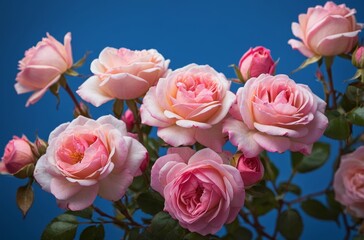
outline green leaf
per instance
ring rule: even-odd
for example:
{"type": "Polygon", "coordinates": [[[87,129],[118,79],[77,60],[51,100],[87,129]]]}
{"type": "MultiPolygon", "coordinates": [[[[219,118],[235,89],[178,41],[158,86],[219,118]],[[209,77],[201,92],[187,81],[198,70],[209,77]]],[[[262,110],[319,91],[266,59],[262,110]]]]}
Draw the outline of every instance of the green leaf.
{"type": "Polygon", "coordinates": [[[115,99],[113,106],[113,112],[115,117],[119,119],[120,119],[123,113],[124,103],[124,101],[119,99],[115,99]]]}
{"type": "Polygon", "coordinates": [[[82,58],[77,61],[77,62],[72,65],[72,68],[78,68],[82,66],[86,60],[88,56],[90,53],[91,52],[87,51],[82,58]]]}
{"type": "Polygon", "coordinates": [[[267,160],[266,161],[262,161],[264,168],[264,179],[275,182],[277,177],[278,177],[279,173],[279,171],[277,167],[275,166],[273,162],[268,159],[268,156],[262,156],[262,158],[267,158],[267,160]]]}
{"type": "Polygon", "coordinates": [[[319,201],[314,199],[309,199],[307,200],[306,200],[301,203],[301,207],[304,211],[307,214],[312,217],[322,220],[335,220],[337,219],[337,215],[332,211],[324,205],[319,201]]]}
{"type": "Polygon", "coordinates": [[[186,233],[185,229],[182,228],[176,220],[172,219],[168,213],[164,212],[160,212],[154,216],[151,223],[150,227],[147,230],[148,239],[161,239],[170,240],[183,239],[183,237],[186,233]]]}
{"type": "Polygon", "coordinates": [[[234,64],[233,64],[228,67],[233,67],[234,71],[236,75],[240,81],[240,82],[244,84],[246,82],[243,77],[241,73],[239,67],[234,64]]]}
{"type": "Polygon", "coordinates": [[[141,176],[134,177],[133,183],[128,188],[134,192],[141,192],[147,189],[148,189],[149,186],[142,174],[141,176]]]}
{"type": "Polygon", "coordinates": [[[23,179],[30,177],[32,177],[34,172],[35,166],[33,163],[32,163],[25,165],[25,166],[17,171],[14,175],[15,177],[23,179]]]}
{"type": "Polygon", "coordinates": [[[211,239],[207,236],[203,236],[197,233],[193,232],[186,234],[183,239],[184,240],[208,240],[211,239]]]}
{"type": "Polygon", "coordinates": [[[42,237],[41,235],[41,240],[73,240],[75,236],[77,231],[78,223],[76,217],[72,215],[68,214],[61,214],[50,222],[43,232],[42,237]]]}
{"type": "Polygon", "coordinates": [[[83,230],[80,236],[80,240],[102,240],[106,237],[105,236],[104,226],[101,224],[97,225],[90,226],[88,227],[83,230]]]}
{"type": "Polygon", "coordinates": [[[16,198],[17,205],[21,211],[23,215],[23,217],[25,217],[32,204],[34,200],[34,195],[32,187],[30,184],[27,184],[27,185],[19,187],[17,191],[16,198]]]}
{"type": "Polygon", "coordinates": [[[297,185],[291,183],[285,182],[281,182],[279,185],[277,190],[279,194],[285,193],[286,192],[290,192],[296,195],[301,195],[301,188],[297,185]]]}
{"type": "Polygon", "coordinates": [[[347,139],[350,135],[350,125],[348,121],[344,115],[342,115],[336,111],[327,111],[326,114],[329,120],[329,123],[324,134],[326,136],[334,139],[343,140],[347,139]]]}
{"type": "Polygon", "coordinates": [[[295,239],[299,239],[300,236],[303,230],[303,222],[301,217],[299,213],[294,209],[289,209],[282,212],[278,219],[278,231],[287,239],[291,240],[295,239]]]}
{"type": "Polygon", "coordinates": [[[359,82],[360,83],[355,83],[348,86],[346,90],[345,95],[348,99],[350,101],[356,105],[357,106],[362,105],[360,104],[364,102],[364,88],[363,83],[359,82]]]}
{"type": "Polygon", "coordinates": [[[330,152],[330,146],[329,144],[320,142],[316,142],[313,146],[311,154],[306,156],[302,154],[297,152],[291,153],[292,155],[292,167],[297,171],[301,173],[305,173],[319,168],[320,167],[328,160],[330,152]]]}
{"type": "Polygon", "coordinates": [[[72,216],[80,217],[86,219],[92,219],[93,211],[94,210],[90,207],[87,208],[79,211],[71,211],[71,210],[64,212],[67,214],[74,215],[72,216]]]}
{"type": "Polygon", "coordinates": [[[71,68],[69,69],[67,69],[65,73],[66,74],[70,76],[76,77],[79,76],[79,73],[74,70],[71,68]]]}
{"type": "Polygon", "coordinates": [[[225,225],[227,230],[227,235],[223,237],[223,240],[248,240],[252,239],[253,235],[250,230],[241,226],[240,225],[238,218],[236,218],[232,223],[228,224],[225,225]]]}
{"type": "Polygon", "coordinates": [[[347,118],[351,123],[355,125],[364,126],[364,107],[359,107],[352,110],[352,111],[348,113],[347,118]]]}
{"type": "Polygon", "coordinates": [[[259,216],[263,215],[267,213],[278,206],[278,204],[274,194],[269,188],[260,186],[259,189],[258,188],[254,186],[247,191],[250,195],[251,194],[251,190],[252,188],[255,192],[253,199],[251,202],[247,201],[246,206],[251,210],[253,214],[259,216]],[[262,192],[258,192],[257,190],[261,191],[262,192]]]}
{"type": "Polygon", "coordinates": [[[320,59],[321,61],[322,56],[313,56],[313,57],[306,59],[297,69],[293,70],[294,71],[292,73],[296,72],[308,66],[309,65],[319,61],[320,59]]]}
{"type": "Polygon", "coordinates": [[[149,191],[141,193],[138,197],[137,200],[138,205],[139,205],[143,212],[153,215],[154,215],[163,210],[164,206],[164,200],[162,196],[158,193],[154,191],[149,191]]]}

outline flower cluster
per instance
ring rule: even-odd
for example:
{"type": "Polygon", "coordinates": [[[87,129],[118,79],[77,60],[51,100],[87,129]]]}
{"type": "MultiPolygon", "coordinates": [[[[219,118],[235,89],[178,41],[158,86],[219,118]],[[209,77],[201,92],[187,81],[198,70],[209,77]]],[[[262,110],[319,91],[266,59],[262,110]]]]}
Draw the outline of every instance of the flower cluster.
{"type": "MultiPolygon", "coordinates": [[[[92,61],[90,68],[93,75],[81,84],[75,92],[85,102],[78,102],[67,84],[66,75],[79,76],[75,70],[85,59],[74,64],[71,47],[71,33],[66,33],[63,45],[49,34],[35,46],[25,52],[25,56],[19,63],[20,71],[16,78],[15,88],[18,94],[34,91],[25,106],[38,102],[45,92],[61,86],[66,89],[74,101],[78,115],[70,122],[62,124],[51,132],[46,143],[38,137],[34,144],[25,137],[15,137],[7,144],[0,166],[0,173],[32,178],[46,191],[54,195],[60,208],[75,211],[91,208],[102,216],[107,216],[128,234],[133,226],[141,237],[149,234],[161,237],[160,233],[153,232],[164,211],[185,230],[203,235],[216,234],[223,226],[240,218],[256,229],[259,235],[274,239],[278,231],[286,238],[299,238],[300,230],[290,232],[280,226],[273,237],[259,227],[257,218],[274,208],[278,209],[278,219],[284,222],[289,215],[298,225],[302,221],[297,211],[290,208],[293,203],[283,200],[287,192],[298,188],[290,182],[276,186],[277,169],[269,158],[270,153],[291,152],[294,159],[292,179],[296,172],[306,172],[316,169],[325,162],[326,144],[318,141],[324,134],[334,139],[346,140],[345,148],[332,185],[325,192],[335,190],[336,198],[354,217],[364,218],[364,180],[363,147],[359,147],[352,154],[353,147],[360,143],[360,137],[351,138],[352,131],[343,136],[339,130],[344,122],[349,127],[353,125],[364,125],[363,100],[357,100],[347,103],[339,102],[329,73],[327,83],[323,74],[319,80],[331,87],[325,94],[324,100],[312,92],[309,86],[298,83],[285,74],[275,74],[278,62],[273,60],[270,50],[262,46],[251,48],[242,56],[236,69],[238,79],[230,79],[210,66],[192,63],[178,69],[169,69],[170,60],[166,60],[156,49],[136,50],[107,47],[102,50],[98,58],[92,61]],[[93,120],[85,101],[98,108],[108,101],[114,101],[113,110],[114,116],[108,115],[93,120]],[[122,216],[109,216],[93,205],[97,196],[111,201],[122,216]],[[154,216],[149,227],[134,221],[132,215],[138,209],[154,216]],[[154,200],[163,205],[162,209],[155,210],[143,202],[143,197],[154,200]],[[235,81],[240,84],[236,93],[230,90],[235,81]],[[226,143],[236,146],[235,150],[226,150],[226,143]],[[261,198],[253,193],[262,188],[261,198]],[[245,212],[250,210],[254,223],[245,212]],[[273,191],[269,188],[268,181],[273,185],[273,191]],[[156,133],[150,130],[155,127],[156,133]]],[[[348,55],[359,72],[354,77],[356,87],[363,92],[363,47],[358,46],[358,34],[364,26],[356,22],[354,9],[328,1],[324,6],[309,8],[306,14],[299,15],[299,23],[292,23],[293,34],[302,41],[290,39],[289,44],[311,60],[301,67],[326,58],[330,59],[338,55],[348,55]]],[[[18,202],[25,215],[30,206],[18,202]]],[[[347,101],[356,97],[343,92],[347,101]]],[[[326,69],[331,69],[330,61],[326,61],[326,69]]]]}

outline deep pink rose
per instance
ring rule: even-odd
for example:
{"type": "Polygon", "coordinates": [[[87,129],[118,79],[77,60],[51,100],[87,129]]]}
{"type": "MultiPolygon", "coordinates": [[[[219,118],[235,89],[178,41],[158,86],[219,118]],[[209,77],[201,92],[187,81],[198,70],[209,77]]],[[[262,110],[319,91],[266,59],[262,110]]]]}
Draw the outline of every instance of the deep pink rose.
{"type": "Polygon", "coordinates": [[[299,14],[299,23],[293,22],[292,25],[292,33],[302,41],[291,39],[287,42],[292,46],[293,49],[298,49],[305,57],[313,57],[314,55],[327,56],[334,56],[351,51],[355,46],[358,40],[358,34],[363,27],[363,25],[356,22],[355,15],[355,9],[350,9],[345,6],[345,4],[337,5],[329,0],[323,7],[318,5],[314,8],[308,8],[307,14],[299,14]]]}
{"type": "Polygon", "coordinates": [[[124,48],[117,49],[109,47],[107,47],[101,51],[98,59],[95,59],[91,64],[91,70],[94,75],[86,80],[79,88],[77,92],[84,100],[91,103],[96,106],[99,106],[112,99],[134,99],[143,96],[151,86],[155,85],[158,80],[165,75],[168,71],[169,60],[165,60],[163,56],[154,49],[147,50],[135,51],[124,48]]]}
{"type": "Polygon", "coordinates": [[[165,156],[160,157],[155,163],[152,168],[151,175],[151,187],[160,193],[165,199],[165,203],[164,210],[168,212],[173,218],[178,220],[181,226],[188,229],[190,231],[199,233],[203,235],[213,234],[220,230],[224,224],[232,222],[236,217],[243,205],[245,196],[244,185],[238,170],[232,166],[223,163],[223,159],[215,152],[210,149],[205,148],[197,152],[187,147],[181,148],[170,148],[165,156]]]}
{"type": "Polygon", "coordinates": [[[351,153],[342,156],[340,165],[335,174],[334,179],[333,186],[335,193],[335,199],[343,205],[346,206],[347,210],[353,215],[359,218],[364,218],[364,146],[361,146],[351,153]]]}
{"type": "Polygon", "coordinates": [[[307,85],[297,84],[286,75],[280,75],[272,76],[267,74],[263,74],[256,78],[253,78],[246,83],[244,87],[239,88],[237,92],[237,103],[232,107],[230,112],[232,116],[224,122],[223,130],[229,134],[230,141],[249,158],[257,156],[264,149],[271,152],[283,152],[287,150],[298,151],[304,154],[310,154],[313,143],[321,137],[328,124],[328,119],[324,114],[326,103],[312,92],[307,85]]]}
{"type": "Polygon", "coordinates": [[[146,149],[138,141],[133,138],[128,136],[124,122],[109,115],[95,120],[80,116],[71,122],[60,125],[49,135],[49,145],[45,154],[37,162],[34,174],[37,181],[45,191],[51,192],[55,196],[60,207],[69,209],[74,211],[83,209],[91,205],[95,199],[97,195],[109,200],[115,201],[121,198],[133,180],[147,154],[146,149]]]}
{"type": "Polygon", "coordinates": [[[0,164],[0,173],[7,174],[14,174],[27,165],[35,162],[35,158],[31,149],[28,139],[24,136],[21,138],[14,136],[12,140],[10,140],[6,146],[0,164]]]}
{"type": "Polygon", "coordinates": [[[207,65],[201,65],[191,64],[176,70],[166,76],[166,78],[161,78],[156,86],[151,88],[146,95],[140,108],[142,123],[152,126],[158,127],[158,136],[162,138],[167,143],[175,147],[182,145],[193,145],[196,141],[216,151],[221,151],[221,147],[225,143],[225,139],[222,133],[222,126],[221,121],[227,114],[231,106],[235,100],[235,95],[229,91],[230,83],[223,74],[217,73],[214,69],[207,65]]]}
{"type": "Polygon", "coordinates": [[[264,73],[273,74],[275,70],[275,63],[272,58],[270,52],[270,50],[261,46],[259,46],[254,48],[250,48],[242,57],[239,62],[239,68],[242,75],[244,81],[248,80],[252,77],[257,77],[261,74],[264,73]]]}
{"type": "Polygon", "coordinates": [[[71,33],[67,33],[64,38],[64,46],[49,34],[47,32],[47,37],[42,39],[36,46],[31,48],[25,52],[25,57],[19,61],[19,72],[16,77],[15,91],[19,94],[35,91],[28,100],[25,106],[28,106],[35,103],[44,95],[48,88],[58,81],[60,77],[66,70],[72,66],[73,62],[71,44],[71,33]]]}
{"type": "Polygon", "coordinates": [[[363,69],[364,67],[364,46],[361,46],[357,48],[354,52],[352,56],[352,61],[353,65],[360,69],[363,69]]]}
{"type": "Polygon", "coordinates": [[[134,116],[131,110],[129,109],[128,108],[122,116],[121,120],[123,120],[125,122],[127,129],[128,132],[132,131],[133,127],[134,127],[135,121],[134,116]]]}
{"type": "Polygon", "coordinates": [[[234,164],[239,171],[243,180],[245,188],[253,185],[258,182],[263,178],[264,174],[264,167],[261,161],[259,156],[257,156],[249,158],[245,157],[244,154],[238,154],[234,156],[236,163],[234,163],[234,164]]]}

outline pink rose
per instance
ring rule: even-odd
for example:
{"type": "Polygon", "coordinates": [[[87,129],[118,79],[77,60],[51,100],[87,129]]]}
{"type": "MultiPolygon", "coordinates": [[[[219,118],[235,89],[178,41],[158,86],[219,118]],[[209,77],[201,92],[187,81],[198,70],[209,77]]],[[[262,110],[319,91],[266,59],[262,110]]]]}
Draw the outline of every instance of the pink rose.
{"type": "Polygon", "coordinates": [[[49,135],[49,145],[45,154],[37,162],[34,174],[35,178],[45,191],[51,192],[57,199],[58,205],[62,208],[66,208],[74,211],[83,209],[91,205],[95,199],[97,195],[109,200],[115,201],[121,198],[133,180],[147,154],[146,149],[138,141],[133,138],[128,136],[124,122],[109,115],[95,120],[80,116],[71,122],[60,125],[49,135]]]}
{"type": "Polygon", "coordinates": [[[60,77],[66,70],[72,66],[73,62],[71,44],[71,33],[67,33],[64,38],[64,45],[63,45],[47,33],[47,37],[43,38],[41,42],[38,42],[36,46],[31,48],[25,52],[25,57],[19,61],[19,68],[20,72],[17,74],[16,78],[15,91],[19,94],[35,91],[28,100],[25,106],[28,106],[35,103],[44,95],[48,88],[58,81],[60,77]]]}
{"type": "Polygon", "coordinates": [[[272,76],[267,74],[263,74],[256,78],[253,78],[246,83],[244,87],[239,88],[237,92],[237,102],[230,111],[232,116],[224,122],[223,130],[229,134],[230,141],[248,158],[257,156],[264,149],[271,152],[283,152],[287,150],[298,151],[304,154],[310,154],[313,143],[321,137],[328,124],[328,119],[324,114],[326,103],[312,92],[307,85],[297,84],[286,75],[280,75],[272,76]]]}
{"type": "Polygon", "coordinates": [[[243,206],[245,197],[244,184],[237,169],[229,165],[223,164],[223,159],[215,152],[210,149],[205,148],[197,152],[187,147],[181,148],[170,148],[165,156],[160,157],[155,163],[152,168],[151,175],[151,187],[160,193],[165,199],[165,203],[164,210],[168,212],[173,218],[178,220],[181,226],[193,232],[197,232],[203,235],[213,234],[220,230],[224,224],[232,222],[236,217],[238,213],[243,206]]]}
{"type": "Polygon", "coordinates": [[[133,127],[134,127],[135,121],[134,116],[131,110],[129,109],[127,109],[123,115],[121,119],[125,122],[127,129],[128,132],[132,131],[133,127]]]}
{"type": "Polygon", "coordinates": [[[264,167],[259,157],[260,156],[257,156],[249,158],[245,157],[244,154],[238,154],[233,157],[238,160],[235,162],[237,163],[233,163],[239,171],[243,180],[245,188],[253,185],[258,182],[263,178],[264,174],[264,167]]]}
{"type": "Polygon", "coordinates": [[[165,60],[162,55],[153,49],[138,51],[134,51],[124,48],[117,49],[109,47],[105,47],[100,54],[98,59],[95,59],[91,64],[91,70],[94,75],[86,80],[79,88],[77,92],[84,100],[91,103],[96,106],[99,106],[112,99],[134,99],[143,96],[151,86],[155,85],[158,80],[165,75],[168,71],[169,60],[165,60]]]}
{"type": "Polygon", "coordinates": [[[214,69],[207,65],[202,65],[191,64],[176,70],[169,74],[165,78],[161,78],[156,86],[151,88],[143,99],[143,103],[140,109],[141,115],[142,123],[152,126],[158,127],[157,135],[169,144],[175,147],[182,145],[193,145],[196,141],[216,151],[221,151],[221,147],[225,142],[224,134],[222,134],[222,126],[221,121],[227,114],[231,106],[235,100],[235,95],[229,91],[230,83],[223,74],[217,73],[214,69]]]}
{"type": "Polygon", "coordinates": [[[351,51],[358,41],[358,34],[363,27],[363,25],[356,22],[354,14],[356,13],[355,9],[348,9],[345,4],[337,5],[329,0],[323,7],[318,5],[314,8],[309,8],[306,14],[299,14],[299,23],[293,22],[292,25],[292,32],[296,37],[302,39],[299,41],[291,38],[288,42],[292,47],[294,49],[298,49],[305,57],[313,57],[314,55],[329,56],[337,55],[351,51]]]}
{"type": "Polygon", "coordinates": [[[335,174],[334,179],[333,186],[335,193],[335,199],[343,205],[346,206],[347,210],[353,215],[359,218],[364,218],[364,146],[361,146],[351,153],[342,156],[340,165],[335,174]]]}
{"type": "Polygon", "coordinates": [[[352,61],[353,65],[360,69],[363,69],[364,67],[364,46],[361,46],[357,48],[354,52],[352,56],[352,61]]]}
{"type": "Polygon", "coordinates": [[[248,80],[252,77],[258,77],[260,74],[265,73],[273,74],[275,70],[275,63],[272,58],[270,54],[270,50],[265,48],[261,46],[259,46],[254,48],[251,48],[244,54],[240,60],[239,64],[239,68],[242,75],[244,81],[248,80]]]}
{"type": "Polygon", "coordinates": [[[9,141],[5,148],[3,156],[0,163],[0,173],[7,174],[14,174],[27,165],[35,162],[35,158],[31,149],[28,139],[24,136],[21,138],[14,136],[12,140],[9,141]]]}

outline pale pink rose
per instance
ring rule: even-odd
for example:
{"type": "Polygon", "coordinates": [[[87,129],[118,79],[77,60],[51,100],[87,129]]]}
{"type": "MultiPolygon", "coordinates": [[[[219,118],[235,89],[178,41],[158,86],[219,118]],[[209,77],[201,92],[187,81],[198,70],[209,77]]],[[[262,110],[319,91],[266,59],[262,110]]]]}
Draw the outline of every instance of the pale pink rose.
{"type": "Polygon", "coordinates": [[[64,38],[64,46],[49,34],[47,32],[47,37],[42,39],[42,41],[38,42],[36,46],[31,48],[25,52],[25,57],[19,61],[19,72],[16,77],[15,91],[19,94],[30,92],[34,92],[28,100],[25,106],[28,106],[35,103],[44,95],[48,88],[58,81],[60,77],[66,70],[72,66],[73,62],[71,44],[71,33],[67,33],[64,38]]]}
{"type": "Polygon", "coordinates": [[[353,65],[360,69],[363,69],[364,67],[364,46],[361,46],[357,48],[354,52],[352,56],[352,61],[353,65]]]}
{"type": "Polygon", "coordinates": [[[252,77],[257,77],[261,74],[263,73],[267,73],[272,75],[275,71],[275,63],[272,58],[270,52],[270,50],[261,46],[259,46],[254,48],[250,48],[242,57],[239,62],[239,68],[242,75],[244,81],[248,80],[252,77]]]}
{"type": "Polygon", "coordinates": [[[215,152],[207,148],[201,150],[197,152],[187,147],[181,148],[170,148],[165,156],[160,157],[155,163],[152,168],[151,175],[151,187],[160,193],[165,199],[165,203],[164,210],[168,212],[173,218],[178,220],[180,225],[190,231],[199,233],[203,235],[213,234],[220,230],[225,223],[230,223],[236,218],[238,213],[243,206],[245,197],[244,185],[238,170],[232,166],[223,164],[223,159],[215,152]]]}
{"type": "Polygon", "coordinates": [[[351,153],[342,156],[340,165],[335,174],[334,179],[333,186],[335,193],[335,199],[347,208],[348,212],[356,217],[360,218],[364,218],[364,146],[361,146],[351,153]]]}
{"type": "Polygon", "coordinates": [[[263,178],[264,174],[264,167],[261,161],[259,156],[252,157],[248,158],[243,154],[238,154],[238,155],[234,157],[237,158],[236,167],[239,171],[243,180],[245,188],[253,185],[257,183],[263,178]]]}
{"type": "Polygon", "coordinates": [[[57,199],[58,205],[62,208],[66,208],[74,211],[83,209],[91,205],[97,196],[113,201],[120,199],[128,188],[146,156],[147,152],[143,145],[133,138],[128,136],[124,122],[113,117],[108,115],[95,120],[80,116],[71,122],[60,125],[49,135],[49,145],[45,154],[37,162],[34,174],[35,178],[45,191],[52,193],[57,199]]]}
{"type": "Polygon", "coordinates": [[[225,142],[224,134],[222,132],[222,126],[221,122],[228,112],[235,99],[235,95],[229,91],[230,83],[223,74],[217,73],[214,69],[207,65],[201,65],[191,64],[176,70],[169,74],[165,78],[161,78],[156,86],[151,88],[143,99],[143,103],[140,109],[141,115],[142,123],[152,126],[158,127],[157,135],[169,144],[175,147],[182,145],[193,145],[196,141],[216,151],[221,151],[222,146],[225,142]]]}
{"type": "Polygon", "coordinates": [[[123,120],[125,122],[127,129],[128,132],[132,131],[133,127],[134,127],[135,121],[134,116],[131,110],[129,109],[128,108],[122,116],[121,120],[123,120]]]}
{"type": "Polygon", "coordinates": [[[230,141],[248,158],[257,156],[264,149],[271,152],[283,152],[287,150],[298,151],[304,154],[310,154],[313,143],[321,137],[328,124],[328,119],[324,114],[326,103],[312,92],[307,85],[297,84],[286,75],[280,75],[272,76],[267,74],[263,74],[256,78],[253,78],[246,83],[244,87],[239,88],[237,92],[237,103],[232,107],[230,112],[232,116],[224,122],[223,131],[228,133],[230,141]]]}
{"type": "Polygon", "coordinates": [[[164,76],[168,71],[169,60],[165,60],[163,56],[154,49],[147,50],[135,51],[124,48],[117,49],[109,47],[107,47],[101,51],[98,59],[95,59],[91,64],[91,71],[94,75],[87,79],[79,88],[77,92],[84,100],[91,103],[96,106],[99,106],[113,99],[120,99],[124,100],[129,99],[134,99],[143,96],[151,86],[155,85],[159,79],[164,76]]]}
{"type": "Polygon", "coordinates": [[[298,49],[305,57],[313,57],[314,55],[327,56],[334,56],[351,51],[355,46],[358,40],[358,34],[363,27],[363,25],[356,22],[355,16],[356,10],[347,8],[345,4],[337,5],[329,0],[323,7],[318,5],[314,8],[308,8],[307,14],[299,14],[299,23],[293,22],[292,25],[292,33],[302,41],[291,39],[287,42],[292,46],[293,49],[298,49]]]}
{"type": "Polygon", "coordinates": [[[25,136],[20,137],[14,136],[12,140],[9,141],[5,148],[0,164],[0,173],[5,174],[14,174],[27,165],[35,162],[35,158],[28,140],[25,136]]]}

